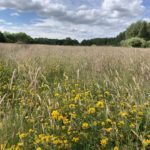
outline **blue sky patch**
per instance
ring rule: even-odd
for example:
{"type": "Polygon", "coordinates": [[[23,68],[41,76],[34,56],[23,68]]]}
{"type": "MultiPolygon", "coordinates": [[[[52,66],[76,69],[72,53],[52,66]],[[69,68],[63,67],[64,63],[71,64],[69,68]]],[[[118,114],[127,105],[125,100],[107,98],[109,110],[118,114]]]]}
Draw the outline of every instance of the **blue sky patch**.
{"type": "Polygon", "coordinates": [[[124,30],[132,23],[139,20],[145,20],[149,21],[150,17],[150,0],[43,0],[31,0],[30,3],[24,0],[0,0],[0,30],[4,31],[15,32],[26,32],[32,36],[45,36],[51,38],[62,38],[70,36],[70,37],[80,39],[86,38],[86,39],[90,38],[99,37],[111,37],[115,36],[120,32],[124,30]]]}

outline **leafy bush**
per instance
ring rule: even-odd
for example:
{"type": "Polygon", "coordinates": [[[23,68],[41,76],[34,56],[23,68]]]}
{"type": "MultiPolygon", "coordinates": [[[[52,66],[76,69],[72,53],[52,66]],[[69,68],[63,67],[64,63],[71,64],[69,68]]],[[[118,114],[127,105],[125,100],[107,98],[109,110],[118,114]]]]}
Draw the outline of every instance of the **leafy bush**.
{"type": "Polygon", "coordinates": [[[130,47],[145,47],[146,45],[146,41],[145,40],[141,38],[135,37],[136,38],[132,38],[125,40],[121,41],[121,46],[130,47]]]}
{"type": "Polygon", "coordinates": [[[150,41],[147,41],[146,43],[146,47],[150,48],[150,41]]]}

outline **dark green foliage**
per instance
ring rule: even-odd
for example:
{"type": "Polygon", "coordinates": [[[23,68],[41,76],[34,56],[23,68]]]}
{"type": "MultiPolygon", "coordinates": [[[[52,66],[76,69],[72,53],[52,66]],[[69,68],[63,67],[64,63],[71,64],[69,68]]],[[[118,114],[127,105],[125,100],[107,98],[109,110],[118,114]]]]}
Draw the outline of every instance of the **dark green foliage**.
{"type": "Polygon", "coordinates": [[[20,32],[21,33],[14,33],[4,32],[4,36],[6,40],[7,43],[27,43],[25,44],[29,43],[33,43],[33,39],[28,35],[24,33],[20,32]]]}
{"type": "Polygon", "coordinates": [[[17,43],[33,43],[33,39],[28,35],[24,33],[20,32],[21,33],[16,33],[15,35],[15,39],[17,43]]]}
{"type": "Polygon", "coordinates": [[[72,39],[68,37],[68,39],[67,37],[64,41],[64,45],[78,45],[80,43],[76,40],[72,40],[72,39]]]}
{"type": "Polygon", "coordinates": [[[4,34],[5,39],[7,43],[15,43],[16,42],[15,35],[8,32],[4,32],[3,34],[4,34]]]}
{"type": "Polygon", "coordinates": [[[3,34],[3,33],[0,32],[0,42],[5,42],[5,38],[3,34]]]}
{"type": "Polygon", "coordinates": [[[121,41],[121,45],[123,46],[130,47],[145,47],[146,45],[146,41],[141,38],[135,37],[136,38],[132,38],[125,40],[121,41]]]}
{"type": "Polygon", "coordinates": [[[145,22],[143,22],[140,27],[138,34],[138,37],[142,38],[146,40],[150,38],[150,34],[148,30],[148,24],[145,22]]]}
{"type": "Polygon", "coordinates": [[[55,39],[41,38],[35,38],[34,40],[34,44],[41,44],[56,45],[79,45],[79,42],[76,40],[70,39],[72,38],[60,39],[55,39]]]}
{"type": "Polygon", "coordinates": [[[127,30],[126,30],[125,34],[125,38],[128,39],[134,37],[138,37],[142,38],[146,40],[150,39],[150,23],[148,23],[144,21],[138,21],[138,22],[131,24],[127,30]]]}
{"type": "Polygon", "coordinates": [[[137,35],[138,35],[141,24],[140,20],[139,22],[131,24],[127,29],[125,32],[125,38],[128,39],[133,37],[137,37],[137,35]]]}
{"type": "Polygon", "coordinates": [[[94,38],[96,39],[84,40],[81,42],[81,45],[85,45],[83,46],[88,45],[88,46],[95,45],[103,46],[106,45],[117,45],[115,46],[119,45],[118,39],[116,38],[94,38]]]}
{"type": "Polygon", "coordinates": [[[146,47],[150,48],[150,41],[147,41],[146,43],[146,47]]]}
{"type": "Polygon", "coordinates": [[[117,41],[119,45],[122,40],[125,40],[125,32],[126,31],[122,32],[116,37],[116,41],[117,41]]]}

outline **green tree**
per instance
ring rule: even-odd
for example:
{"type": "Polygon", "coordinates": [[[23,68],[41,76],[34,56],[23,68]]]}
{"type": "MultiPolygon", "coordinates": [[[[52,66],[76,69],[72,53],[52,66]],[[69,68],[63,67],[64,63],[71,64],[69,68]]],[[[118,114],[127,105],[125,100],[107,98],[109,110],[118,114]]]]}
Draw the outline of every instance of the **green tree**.
{"type": "Polygon", "coordinates": [[[33,40],[30,36],[25,33],[19,32],[21,33],[16,33],[15,36],[17,44],[18,43],[32,43],[33,41],[33,40]]]}
{"type": "Polygon", "coordinates": [[[139,21],[135,23],[134,23],[129,26],[125,32],[125,38],[128,39],[132,38],[133,37],[138,37],[142,38],[146,40],[149,40],[150,38],[150,24],[145,21],[139,21]]]}
{"type": "Polygon", "coordinates": [[[147,22],[143,21],[145,22],[142,22],[138,33],[138,37],[145,39],[145,40],[149,39],[149,34],[148,29],[147,22]]]}
{"type": "Polygon", "coordinates": [[[63,45],[78,45],[79,44],[77,40],[74,40],[69,37],[64,40],[62,41],[64,41],[63,45]]]}
{"type": "Polygon", "coordinates": [[[140,28],[142,23],[143,22],[139,21],[135,23],[134,23],[129,26],[125,32],[125,38],[128,39],[133,37],[137,37],[139,33],[140,28]]]}
{"type": "Polygon", "coordinates": [[[7,43],[15,43],[16,41],[15,35],[8,32],[4,32],[4,36],[6,40],[7,43]]]}
{"type": "Polygon", "coordinates": [[[5,38],[2,32],[0,32],[0,42],[5,42],[5,38]]]}

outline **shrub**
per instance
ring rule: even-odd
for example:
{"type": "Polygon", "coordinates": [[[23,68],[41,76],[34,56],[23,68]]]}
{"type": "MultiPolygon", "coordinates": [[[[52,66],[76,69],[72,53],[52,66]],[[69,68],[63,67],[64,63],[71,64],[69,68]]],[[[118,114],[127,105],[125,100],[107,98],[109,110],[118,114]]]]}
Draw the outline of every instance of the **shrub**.
{"type": "Polygon", "coordinates": [[[147,41],[146,43],[146,47],[150,48],[150,41],[147,41]]]}
{"type": "Polygon", "coordinates": [[[141,38],[135,37],[136,38],[132,38],[125,40],[121,41],[121,46],[130,47],[146,47],[146,41],[145,40],[141,38]]]}

